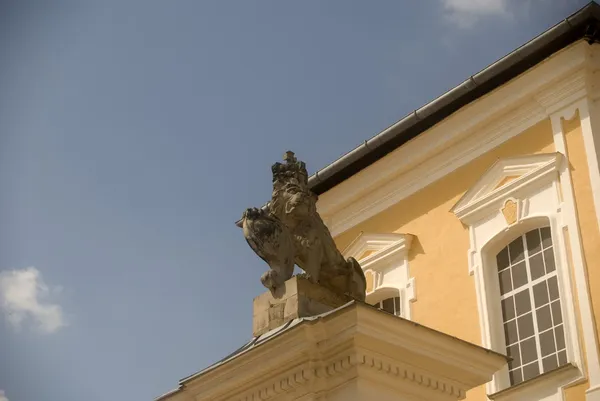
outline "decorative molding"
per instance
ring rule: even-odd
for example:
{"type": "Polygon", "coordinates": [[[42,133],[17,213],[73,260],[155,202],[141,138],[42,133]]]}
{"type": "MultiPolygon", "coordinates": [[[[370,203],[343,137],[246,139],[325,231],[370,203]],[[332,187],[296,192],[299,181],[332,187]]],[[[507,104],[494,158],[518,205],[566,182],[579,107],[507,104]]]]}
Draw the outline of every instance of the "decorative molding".
{"type": "Polygon", "coordinates": [[[578,104],[580,121],[584,144],[588,165],[589,177],[596,214],[597,223],[600,230],[600,113],[598,109],[598,104],[586,99],[578,104]]]}
{"type": "Polygon", "coordinates": [[[584,69],[590,67],[590,45],[577,43],[551,56],[537,66],[476,102],[464,107],[413,140],[399,148],[387,156],[321,195],[318,203],[319,213],[327,218],[332,235],[336,236],[395,204],[527,129],[548,117],[549,111],[576,100],[577,96],[583,96],[587,90],[584,69]]]}
{"type": "MultiPolygon", "coordinates": [[[[328,380],[340,375],[345,375],[354,367],[365,368],[377,374],[382,374],[397,380],[406,381],[413,385],[435,392],[460,399],[465,397],[465,386],[444,377],[436,376],[430,374],[409,364],[391,360],[380,355],[364,350],[353,352],[323,364],[315,368],[303,367],[244,393],[235,397],[237,401],[269,400],[275,398],[284,393],[293,391],[302,386],[310,386],[310,382],[322,379],[328,380]]],[[[216,399],[220,401],[226,401],[230,395],[216,399]]]]}
{"type": "MultiPolygon", "coordinates": [[[[562,230],[566,231],[567,237],[562,240],[563,247],[571,250],[570,255],[564,255],[562,263],[571,267],[576,291],[568,301],[573,305],[573,298],[577,296],[577,301],[582,329],[582,339],[585,347],[578,343],[578,349],[574,349],[581,355],[585,349],[586,364],[580,364],[581,368],[587,370],[587,376],[590,386],[587,392],[589,401],[592,393],[597,393],[592,397],[600,398],[597,391],[600,387],[600,359],[598,345],[594,323],[594,316],[591,306],[591,301],[588,287],[586,259],[583,255],[583,248],[577,215],[574,192],[569,163],[569,157],[562,123],[563,119],[571,120],[579,108],[584,106],[585,99],[554,113],[551,117],[551,121],[556,152],[561,152],[564,156],[560,168],[560,182],[562,197],[561,216],[560,222],[562,230]]],[[[576,335],[575,340],[579,341],[576,335]]]]}
{"type": "Polygon", "coordinates": [[[408,364],[391,361],[379,355],[368,352],[361,352],[358,356],[356,365],[368,368],[379,373],[383,373],[391,377],[395,380],[403,380],[408,381],[415,385],[424,387],[430,390],[461,399],[465,397],[465,388],[458,383],[442,377],[436,377],[431,375],[408,364]]]}
{"type": "Polygon", "coordinates": [[[330,223],[329,229],[334,237],[340,234],[396,204],[404,199],[472,161],[544,119],[545,115],[542,109],[535,104],[524,104],[515,108],[505,120],[492,123],[486,128],[481,128],[465,138],[457,139],[458,143],[448,147],[439,154],[428,159],[421,164],[389,181],[378,188],[375,188],[333,214],[326,217],[330,223]]]}
{"type": "Polygon", "coordinates": [[[518,200],[510,198],[505,201],[503,208],[502,207],[501,211],[506,221],[509,226],[514,224],[518,222],[518,215],[519,207],[518,200]]]}
{"type": "Polygon", "coordinates": [[[364,269],[372,269],[376,270],[381,261],[394,256],[401,257],[406,257],[410,248],[413,236],[409,234],[401,234],[391,233],[387,234],[375,233],[365,233],[361,232],[357,238],[351,242],[348,246],[342,253],[345,258],[352,257],[356,258],[364,269]],[[359,257],[368,251],[374,252],[363,258],[359,257]]]}
{"type": "MultiPolygon", "coordinates": [[[[245,391],[242,395],[238,395],[235,399],[239,401],[244,401],[267,400],[275,398],[281,394],[289,392],[306,385],[316,377],[315,372],[310,369],[300,368],[271,381],[264,383],[249,391],[245,391]]],[[[219,401],[226,401],[231,399],[229,394],[215,399],[219,401]]]]}
{"type": "Polygon", "coordinates": [[[522,202],[514,194],[527,192],[548,184],[557,178],[557,172],[561,156],[558,152],[550,154],[538,154],[499,160],[467,191],[451,210],[463,222],[468,225],[472,225],[475,221],[490,215],[492,210],[501,210],[510,199],[515,205],[515,223],[519,220],[524,209],[522,202]],[[508,177],[517,177],[508,181],[504,180],[508,177]]]}
{"type": "Polygon", "coordinates": [[[547,115],[554,113],[559,110],[563,109],[570,104],[586,95],[587,91],[587,84],[588,64],[584,63],[582,67],[564,79],[547,88],[534,95],[534,98],[539,105],[544,108],[547,115]]]}
{"type": "MultiPolygon", "coordinates": [[[[558,273],[558,281],[560,287],[569,361],[578,367],[582,366],[581,350],[579,345],[575,309],[569,270],[566,260],[563,233],[559,223],[563,220],[559,187],[559,173],[564,167],[564,157],[559,153],[550,153],[502,159],[495,162],[455,205],[452,210],[461,221],[469,226],[470,246],[468,253],[469,273],[474,275],[483,345],[499,352],[504,351],[505,347],[495,263],[495,254],[517,235],[522,235],[527,231],[543,224],[550,226],[552,237],[555,243],[554,250],[558,273]],[[510,213],[506,213],[507,206],[512,209],[510,213]],[[509,180],[505,177],[516,177],[509,180]]],[[[488,393],[495,393],[506,388],[508,384],[508,371],[505,369],[495,375],[493,380],[488,385],[488,393]]]]}
{"type": "Polygon", "coordinates": [[[389,295],[389,291],[397,291],[401,299],[401,316],[410,320],[410,304],[416,300],[415,281],[410,275],[408,265],[408,254],[413,238],[411,234],[383,233],[367,233],[361,232],[356,239],[352,241],[342,253],[345,258],[352,257],[357,258],[367,277],[367,302],[372,303],[380,302],[381,295],[389,295]],[[367,256],[359,258],[367,252],[371,252],[367,256]]]}
{"type": "Polygon", "coordinates": [[[287,400],[293,392],[293,399],[305,400],[326,399],[348,399],[334,395],[336,390],[345,387],[348,392],[361,391],[376,399],[378,392],[391,393],[403,400],[409,395],[417,396],[421,399],[460,399],[470,389],[485,383],[497,369],[506,364],[506,357],[442,333],[394,316],[360,303],[351,303],[325,316],[308,319],[270,338],[263,343],[210,370],[181,382],[178,390],[160,398],[164,400],[228,401],[287,400]]]}

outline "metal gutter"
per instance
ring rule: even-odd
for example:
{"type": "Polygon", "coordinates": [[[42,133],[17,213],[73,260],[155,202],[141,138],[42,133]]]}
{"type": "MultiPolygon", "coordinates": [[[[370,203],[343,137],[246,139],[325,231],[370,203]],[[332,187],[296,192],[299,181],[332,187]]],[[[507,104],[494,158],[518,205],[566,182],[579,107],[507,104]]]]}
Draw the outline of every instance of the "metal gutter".
{"type": "MultiPolygon", "coordinates": [[[[309,177],[308,182],[309,187],[315,194],[320,195],[369,166],[412,139],[446,118],[466,105],[478,99],[528,70],[553,54],[575,42],[584,39],[590,44],[600,40],[600,5],[592,1],[581,9],[520,47],[469,78],[459,85],[418,109],[330,164],[309,177]]],[[[242,220],[237,220],[236,225],[241,228],[242,220]]]]}
{"type": "Polygon", "coordinates": [[[469,78],[459,85],[410,114],[337,160],[309,177],[309,188],[318,195],[323,193],[367,167],[452,114],[461,108],[495,89],[526,71],[559,50],[581,39],[585,39],[592,43],[596,40],[596,29],[600,21],[600,5],[594,2],[590,2],[580,10],[519,48],[469,78]]]}

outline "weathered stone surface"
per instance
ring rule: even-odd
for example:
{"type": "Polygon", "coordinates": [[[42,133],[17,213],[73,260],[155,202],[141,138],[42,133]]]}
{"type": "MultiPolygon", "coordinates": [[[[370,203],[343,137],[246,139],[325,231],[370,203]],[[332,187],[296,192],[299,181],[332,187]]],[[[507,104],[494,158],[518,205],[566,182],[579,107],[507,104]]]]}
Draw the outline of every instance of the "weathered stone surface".
{"type": "Polygon", "coordinates": [[[296,276],[288,280],[274,291],[265,292],[254,299],[253,306],[253,335],[258,336],[278,327],[296,318],[309,317],[330,311],[343,305],[352,300],[349,296],[338,294],[301,276],[296,276]]]}
{"type": "Polygon", "coordinates": [[[264,209],[250,208],[244,212],[242,220],[243,233],[250,247],[271,267],[261,278],[262,284],[274,293],[292,277],[295,264],[306,272],[310,281],[317,283],[339,294],[346,294],[361,301],[365,300],[366,282],[362,269],[356,260],[352,258],[345,260],[337,248],[327,228],[316,210],[317,196],[308,189],[308,176],[305,164],[295,159],[293,152],[287,152],[284,158],[285,163],[276,163],[272,166],[273,180],[273,188],[272,199],[264,209]]]}

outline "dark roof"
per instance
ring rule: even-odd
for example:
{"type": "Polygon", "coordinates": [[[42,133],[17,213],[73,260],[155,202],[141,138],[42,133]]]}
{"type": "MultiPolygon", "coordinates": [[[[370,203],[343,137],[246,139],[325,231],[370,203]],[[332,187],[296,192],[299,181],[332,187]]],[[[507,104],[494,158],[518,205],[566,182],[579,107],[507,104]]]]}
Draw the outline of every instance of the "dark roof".
{"type": "Polygon", "coordinates": [[[583,38],[592,44],[600,37],[600,5],[590,1],[589,4],[553,27],[468,79],[461,84],[429,103],[411,113],[404,118],[313,175],[309,179],[309,188],[318,195],[323,193],[367,167],[460,109],[516,77],[558,51],[583,38]]]}

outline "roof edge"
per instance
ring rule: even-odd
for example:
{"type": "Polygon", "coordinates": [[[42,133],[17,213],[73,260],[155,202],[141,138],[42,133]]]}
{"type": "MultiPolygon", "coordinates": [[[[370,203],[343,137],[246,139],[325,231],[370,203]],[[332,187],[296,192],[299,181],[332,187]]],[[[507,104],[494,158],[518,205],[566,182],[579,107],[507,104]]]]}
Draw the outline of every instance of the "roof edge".
{"type": "Polygon", "coordinates": [[[597,26],[600,22],[600,5],[592,1],[578,11],[510,53],[469,78],[462,83],[411,113],[335,161],[309,177],[309,188],[318,195],[322,194],[385,156],[402,145],[451,115],[466,105],[478,99],[531,68],[558,51],[581,39],[586,39],[590,44],[595,43],[599,34],[597,26]]]}
{"type": "MultiPolygon", "coordinates": [[[[475,101],[538,64],[553,54],[582,39],[586,40],[590,45],[600,41],[600,5],[593,0],[585,6],[568,17],[518,48],[467,79],[463,82],[400,120],[309,177],[308,184],[311,191],[318,195],[322,194],[376,162],[404,144],[448,117],[465,106],[475,101]]],[[[235,223],[238,227],[242,228],[242,218],[235,223]]],[[[268,203],[262,207],[267,208],[268,203]]]]}

